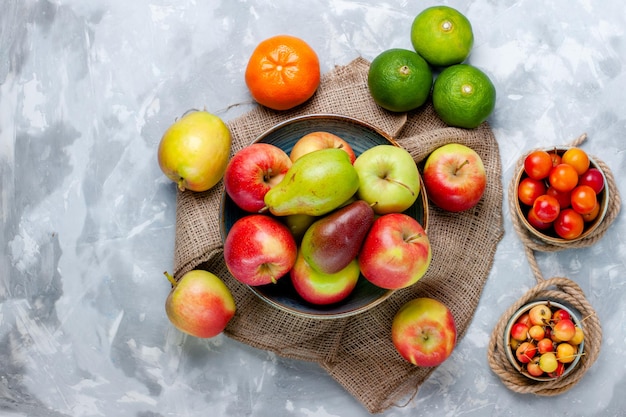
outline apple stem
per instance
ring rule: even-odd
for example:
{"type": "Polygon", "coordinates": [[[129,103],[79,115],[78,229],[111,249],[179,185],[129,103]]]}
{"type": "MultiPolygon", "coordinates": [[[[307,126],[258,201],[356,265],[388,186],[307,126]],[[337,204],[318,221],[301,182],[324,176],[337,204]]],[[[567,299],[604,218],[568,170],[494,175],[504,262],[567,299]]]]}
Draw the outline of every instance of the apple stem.
{"type": "Polygon", "coordinates": [[[422,234],[420,233],[415,233],[415,234],[408,236],[405,240],[405,242],[410,243],[422,237],[422,234]]]}
{"type": "Polygon", "coordinates": [[[172,287],[175,287],[178,283],[175,279],[169,272],[165,271],[164,274],[170,282],[172,285],[172,287]]]}
{"type": "Polygon", "coordinates": [[[269,210],[269,206],[265,206],[259,210],[258,213],[261,214],[267,212],[269,210]]]}
{"type": "Polygon", "coordinates": [[[413,197],[415,194],[412,189],[405,184],[399,181],[392,179],[387,178],[386,180],[392,182],[401,186],[405,188],[410,192],[413,197]]]}
{"type": "Polygon", "coordinates": [[[183,191],[185,191],[184,180],[184,178],[180,177],[177,183],[177,185],[178,189],[182,192],[183,191]]]}
{"type": "Polygon", "coordinates": [[[469,160],[466,159],[462,164],[457,167],[455,171],[455,175],[457,175],[458,171],[460,171],[465,165],[469,164],[469,160]]]}

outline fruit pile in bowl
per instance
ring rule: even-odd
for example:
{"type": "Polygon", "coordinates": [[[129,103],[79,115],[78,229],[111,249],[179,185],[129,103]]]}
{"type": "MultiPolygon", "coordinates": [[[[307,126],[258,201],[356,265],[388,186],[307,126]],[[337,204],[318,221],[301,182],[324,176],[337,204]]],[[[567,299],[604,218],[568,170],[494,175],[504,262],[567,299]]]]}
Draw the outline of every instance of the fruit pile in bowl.
{"type": "Polygon", "coordinates": [[[548,243],[564,244],[588,237],[600,225],[606,214],[608,208],[609,194],[604,173],[595,161],[583,150],[577,147],[556,147],[554,148],[533,150],[524,157],[523,164],[515,179],[517,198],[515,198],[517,215],[523,224],[532,234],[548,243]]]}
{"type": "Polygon", "coordinates": [[[566,305],[555,300],[537,300],[522,306],[509,320],[504,332],[504,343],[506,347],[506,356],[517,371],[529,378],[538,381],[548,381],[567,376],[575,369],[584,351],[584,332],[581,319],[577,311],[566,305]]]}
{"type": "Polygon", "coordinates": [[[225,264],[234,278],[250,287],[254,293],[274,307],[297,315],[318,318],[340,318],[363,312],[388,298],[394,290],[412,285],[424,275],[431,261],[432,253],[426,232],[428,207],[426,193],[417,167],[410,154],[381,131],[360,120],[338,115],[309,115],[291,119],[276,126],[233,155],[224,173],[224,188],[220,216],[220,230],[224,245],[225,264]]]}

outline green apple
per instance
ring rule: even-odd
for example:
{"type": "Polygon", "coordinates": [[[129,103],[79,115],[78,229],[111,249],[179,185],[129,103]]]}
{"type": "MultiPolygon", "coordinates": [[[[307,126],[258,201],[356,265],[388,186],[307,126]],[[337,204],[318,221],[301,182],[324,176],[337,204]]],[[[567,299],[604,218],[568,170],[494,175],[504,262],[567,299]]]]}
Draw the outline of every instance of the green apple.
{"type": "Polygon", "coordinates": [[[235,313],[236,308],[234,299],[229,289],[219,277],[205,270],[193,270],[183,275],[177,282],[168,272],[164,273],[173,286],[166,300],[165,307],[167,316],[174,326],[187,334],[201,338],[208,338],[216,336],[222,332],[235,313]]]}
{"type": "Polygon", "coordinates": [[[193,111],[186,114],[171,125],[162,136],[158,149],[158,163],[163,173],[176,184],[181,191],[188,190],[199,192],[209,190],[222,179],[228,163],[231,147],[231,136],[228,127],[219,117],[204,111],[193,111]]]}
{"type": "Polygon", "coordinates": [[[365,151],[356,158],[354,165],[359,177],[359,188],[357,192],[358,198],[370,203],[377,214],[383,214],[395,212],[402,212],[412,206],[420,193],[420,176],[416,164],[409,152],[402,148],[391,145],[377,145],[365,151]]]}

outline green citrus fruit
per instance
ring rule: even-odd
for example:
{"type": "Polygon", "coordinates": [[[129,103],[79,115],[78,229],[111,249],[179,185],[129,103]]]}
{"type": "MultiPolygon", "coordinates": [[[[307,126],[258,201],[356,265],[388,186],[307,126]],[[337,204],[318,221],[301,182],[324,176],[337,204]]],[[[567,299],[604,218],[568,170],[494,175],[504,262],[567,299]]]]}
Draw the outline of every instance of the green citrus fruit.
{"type": "Polygon", "coordinates": [[[372,97],[377,104],[385,109],[395,112],[406,112],[417,108],[424,104],[430,93],[433,81],[432,72],[427,62],[415,52],[404,49],[390,49],[379,54],[371,63],[368,75],[368,86],[372,97]]]}
{"type": "Polygon", "coordinates": [[[411,29],[411,41],[415,50],[419,54],[431,65],[440,67],[454,65],[462,62],[469,56],[474,40],[472,27],[468,19],[456,9],[446,6],[434,6],[424,10],[415,17],[411,29]]]}
{"type": "Polygon", "coordinates": [[[496,100],[496,91],[492,82],[486,74],[476,67],[466,64],[458,64],[445,68],[434,81],[432,98],[434,109],[441,119],[447,124],[451,126],[466,128],[474,128],[484,122],[494,109],[496,100]]]}

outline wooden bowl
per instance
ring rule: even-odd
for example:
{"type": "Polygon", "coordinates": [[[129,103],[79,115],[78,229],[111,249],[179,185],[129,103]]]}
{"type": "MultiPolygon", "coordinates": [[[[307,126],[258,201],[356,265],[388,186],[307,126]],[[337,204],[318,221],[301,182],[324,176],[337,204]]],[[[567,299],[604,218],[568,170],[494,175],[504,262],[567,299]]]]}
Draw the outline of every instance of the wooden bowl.
{"type": "MultiPolygon", "coordinates": [[[[530,207],[520,202],[519,198],[515,197],[515,209],[518,217],[523,225],[531,234],[545,242],[550,244],[567,245],[567,243],[575,242],[586,238],[596,230],[603,220],[607,212],[609,199],[609,192],[605,174],[591,156],[589,156],[590,162],[590,166],[598,169],[602,174],[605,185],[603,189],[597,196],[600,206],[600,210],[598,216],[592,221],[585,223],[583,231],[578,237],[571,239],[564,239],[555,233],[553,226],[546,230],[538,230],[529,223],[527,216],[530,207]]],[[[515,190],[516,194],[520,183],[527,176],[522,165],[516,176],[515,181],[516,186],[515,190]]],[[[543,149],[544,150],[550,152],[556,151],[559,155],[563,155],[569,147],[552,147],[543,149]]]]}
{"type": "MultiPolygon", "coordinates": [[[[337,115],[320,114],[297,117],[278,124],[261,135],[254,142],[270,143],[279,147],[289,154],[297,141],[306,134],[318,131],[325,131],[337,135],[349,143],[357,156],[369,148],[383,144],[398,145],[393,139],[380,130],[362,121],[349,117],[337,115]]],[[[335,319],[355,315],[371,309],[389,297],[394,291],[374,286],[361,275],[353,292],[341,302],[326,306],[310,304],[302,299],[295,291],[287,274],[275,284],[259,286],[250,286],[251,290],[264,301],[281,310],[300,316],[321,319],[335,319]]],[[[240,218],[249,214],[238,207],[224,191],[222,198],[220,213],[220,230],[222,239],[225,239],[232,225],[240,218]]],[[[428,209],[427,198],[425,188],[420,177],[421,188],[420,195],[412,206],[403,213],[415,218],[427,231],[428,209]]]]}

